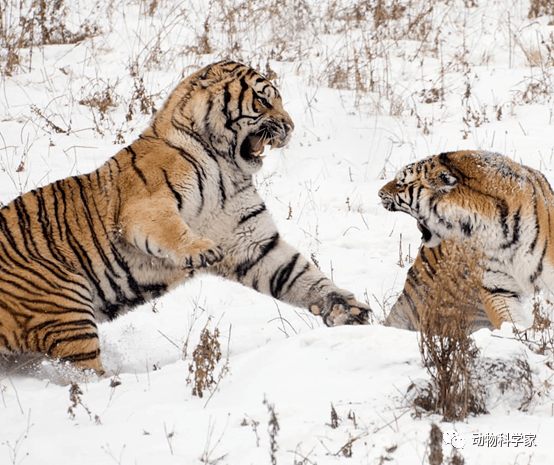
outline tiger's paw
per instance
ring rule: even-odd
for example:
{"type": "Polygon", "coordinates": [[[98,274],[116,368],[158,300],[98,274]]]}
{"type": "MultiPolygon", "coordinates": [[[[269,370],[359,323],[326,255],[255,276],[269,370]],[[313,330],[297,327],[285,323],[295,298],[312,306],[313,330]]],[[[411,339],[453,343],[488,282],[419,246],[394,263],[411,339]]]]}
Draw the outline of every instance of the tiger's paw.
{"type": "Polygon", "coordinates": [[[353,325],[364,325],[370,323],[370,317],[373,313],[370,307],[353,299],[347,299],[341,296],[336,295],[328,296],[324,310],[317,305],[312,305],[310,309],[312,313],[322,316],[324,321],[327,326],[353,325]]]}
{"type": "Polygon", "coordinates": [[[183,259],[182,264],[182,268],[187,269],[193,269],[206,268],[222,261],[224,257],[224,255],[220,247],[215,245],[211,240],[201,238],[194,241],[194,243],[188,246],[187,249],[188,254],[183,259]]]}

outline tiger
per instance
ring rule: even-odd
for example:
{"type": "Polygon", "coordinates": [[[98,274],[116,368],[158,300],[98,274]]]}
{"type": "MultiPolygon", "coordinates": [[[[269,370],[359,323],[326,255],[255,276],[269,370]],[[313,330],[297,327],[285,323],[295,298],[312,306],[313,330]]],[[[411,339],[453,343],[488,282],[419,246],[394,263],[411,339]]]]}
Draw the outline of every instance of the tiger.
{"type": "Polygon", "coordinates": [[[473,332],[481,328],[494,329],[484,309],[479,290],[481,283],[482,273],[476,260],[469,260],[462,253],[472,253],[468,247],[464,248],[462,243],[454,239],[442,241],[437,247],[429,247],[421,246],[413,264],[408,271],[403,289],[384,320],[384,325],[412,331],[420,331],[424,329],[429,317],[429,312],[434,312],[435,317],[447,319],[454,312],[463,312],[468,331],[473,332]]]}
{"type": "Polygon", "coordinates": [[[352,293],[338,287],[312,263],[282,239],[271,216],[255,186],[253,176],[263,166],[264,148],[283,148],[290,139],[295,124],[283,107],[281,95],[271,82],[249,66],[232,61],[219,61],[197,71],[179,83],[139,137],[92,172],[59,180],[21,195],[0,210],[0,353],[27,356],[31,354],[58,361],[79,371],[107,376],[102,364],[97,323],[112,320],[137,306],[162,296],[199,274],[213,274],[242,284],[268,296],[308,310],[322,318],[325,325],[367,324],[371,311],[369,306],[357,301],[352,293]]]}
{"type": "MultiPolygon", "coordinates": [[[[458,244],[470,244],[473,253],[479,255],[478,261],[482,271],[479,289],[480,303],[475,310],[479,315],[481,304],[494,329],[498,328],[505,322],[526,324],[524,301],[543,291],[549,294],[554,287],[554,249],[551,244],[554,237],[554,193],[545,176],[539,171],[515,162],[503,155],[486,151],[454,151],[432,156],[408,165],[401,169],[394,179],[381,188],[378,195],[385,210],[406,212],[416,219],[422,235],[423,253],[428,257],[428,252],[452,240],[450,248],[455,249],[458,244]]],[[[420,293],[427,292],[426,287],[437,290],[436,283],[419,289],[420,293]]],[[[451,267],[459,266],[459,260],[451,260],[451,267]]],[[[460,302],[467,302],[467,295],[460,295],[460,302]]]]}

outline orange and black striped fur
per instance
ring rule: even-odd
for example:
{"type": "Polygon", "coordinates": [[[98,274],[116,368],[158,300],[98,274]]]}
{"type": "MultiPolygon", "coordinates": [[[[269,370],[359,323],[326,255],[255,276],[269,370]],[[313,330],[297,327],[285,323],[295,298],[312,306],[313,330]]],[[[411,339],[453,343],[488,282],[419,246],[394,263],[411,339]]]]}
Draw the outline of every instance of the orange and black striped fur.
{"type": "Polygon", "coordinates": [[[166,293],[188,279],[196,272],[210,272],[241,283],[263,293],[321,315],[327,325],[366,323],[370,308],[354,300],[352,293],[338,288],[297,251],[282,240],[271,217],[253,184],[252,174],[261,168],[264,146],[280,147],[288,143],[294,124],[283,107],[279,92],[269,81],[249,67],[233,62],[220,62],[200,70],[180,83],[140,137],[92,173],[63,179],[18,197],[0,211],[0,353],[23,354],[42,354],[102,374],[97,322],[111,319],[136,306],[166,293]]]}
{"type": "Polygon", "coordinates": [[[385,320],[385,325],[414,331],[422,329],[422,324],[429,319],[429,312],[438,318],[449,319],[454,312],[463,312],[468,331],[474,331],[481,328],[493,329],[493,327],[484,309],[480,294],[482,272],[477,261],[471,256],[468,264],[468,257],[464,254],[471,254],[472,250],[456,240],[444,240],[437,246],[432,248],[421,246],[412,267],[408,271],[404,287],[385,320]]]}
{"type": "Polygon", "coordinates": [[[539,171],[517,163],[502,155],[480,151],[459,151],[430,157],[404,167],[393,180],[384,186],[379,193],[384,207],[391,211],[402,211],[416,218],[422,237],[424,248],[434,248],[448,239],[469,245],[478,256],[483,275],[479,293],[485,311],[494,327],[498,327],[505,321],[520,321],[522,316],[522,301],[540,290],[551,292],[554,288],[554,249],[552,245],[554,238],[554,194],[548,181],[539,171]]]}

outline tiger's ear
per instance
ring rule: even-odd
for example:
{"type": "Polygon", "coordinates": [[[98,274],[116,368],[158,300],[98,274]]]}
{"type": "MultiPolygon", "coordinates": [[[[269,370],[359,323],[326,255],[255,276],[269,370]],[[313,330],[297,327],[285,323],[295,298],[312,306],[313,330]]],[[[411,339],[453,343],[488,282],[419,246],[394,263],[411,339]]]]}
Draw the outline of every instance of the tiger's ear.
{"type": "Polygon", "coordinates": [[[222,80],[223,79],[240,66],[238,63],[231,61],[222,61],[210,65],[205,68],[198,78],[197,83],[203,87],[206,88],[222,80]]]}

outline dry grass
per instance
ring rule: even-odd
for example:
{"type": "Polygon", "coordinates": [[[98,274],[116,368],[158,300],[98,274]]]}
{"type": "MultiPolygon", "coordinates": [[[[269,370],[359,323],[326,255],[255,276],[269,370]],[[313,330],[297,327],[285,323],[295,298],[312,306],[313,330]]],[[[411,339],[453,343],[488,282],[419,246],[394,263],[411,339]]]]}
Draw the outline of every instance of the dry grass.
{"type": "MultiPolygon", "coordinates": [[[[458,286],[455,293],[445,287],[440,287],[427,296],[427,311],[420,314],[420,331],[419,346],[423,363],[431,377],[431,382],[428,388],[414,399],[415,406],[424,410],[442,414],[444,421],[459,421],[465,419],[468,415],[485,413],[484,394],[475,377],[475,368],[479,352],[470,334],[471,326],[470,313],[458,310],[461,296],[475,296],[474,288],[481,286],[482,278],[482,270],[478,263],[478,254],[473,253],[461,245],[453,254],[459,254],[459,261],[468,263],[469,274],[465,280],[455,280],[452,275],[452,282],[457,281],[458,286]]],[[[449,263],[437,262],[437,274],[447,276],[453,273],[449,263]]],[[[475,302],[475,307],[479,304],[475,302]]]]}
{"type": "Polygon", "coordinates": [[[532,19],[544,16],[554,16],[554,3],[550,0],[531,0],[528,15],[529,18],[532,19]]]}
{"type": "Polygon", "coordinates": [[[277,441],[277,436],[280,429],[276,412],[275,411],[275,406],[271,404],[264,397],[264,403],[267,408],[269,416],[268,425],[268,430],[270,450],[270,461],[271,465],[277,465],[276,454],[279,448],[277,441]]]}
{"type": "Polygon", "coordinates": [[[212,333],[206,326],[202,331],[199,342],[192,354],[192,361],[189,366],[189,376],[186,383],[192,385],[192,395],[202,398],[205,391],[209,389],[216,384],[217,377],[215,375],[215,369],[222,356],[221,347],[218,339],[220,335],[218,327],[212,333]]]}
{"type": "Polygon", "coordinates": [[[33,49],[40,46],[62,44],[75,44],[98,34],[99,30],[97,25],[86,20],[76,27],[69,27],[67,21],[67,7],[63,0],[59,0],[52,2],[44,0],[22,0],[17,2],[13,1],[8,1],[0,5],[0,51],[0,63],[4,64],[2,70],[5,75],[10,76],[18,70],[24,70],[25,58],[28,60],[27,64],[29,68],[32,59],[33,49]],[[24,54],[23,50],[29,52],[24,54]]]}
{"type": "Polygon", "coordinates": [[[428,454],[429,465],[442,465],[443,461],[443,434],[440,428],[436,424],[432,423],[430,432],[429,443],[429,456],[428,454]]]}
{"type": "Polygon", "coordinates": [[[532,327],[525,329],[521,329],[514,326],[513,331],[516,338],[534,352],[541,355],[548,357],[547,364],[551,369],[554,369],[554,304],[549,300],[537,293],[535,293],[532,300],[533,322],[532,327]]]}
{"type": "MultiPolygon", "coordinates": [[[[498,27],[510,37],[510,68],[516,60],[524,59],[533,71],[514,89],[512,101],[498,101],[494,95],[474,97],[476,67],[489,64],[491,54],[478,55],[471,36],[487,6],[474,0],[465,0],[460,4],[427,0],[380,0],[370,3],[364,0],[335,0],[319,3],[303,0],[266,0],[256,3],[239,0],[211,0],[186,7],[156,0],[142,0],[140,20],[132,32],[137,37],[130,54],[128,69],[133,81],[132,88],[117,89],[117,78],[106,83],[104,89],[92,89],[107,77],[89,76],[89,84],[82,82],[62,98],[88,103],[93,130],[103,137],[112,137],[115,143],[124,143],[123,135],[133,128],[138,115],[152,115],[161,92],[151,90],[149,74],[174,69],[176,63],[186,64],[178,68],[184,75],[213,59],[230,58],[248,63],[262,70],[279,85],[279,79],[272,63],[294,63],[296,71],[314,88],[327,87],[353,95],[356,111],[390,116],[419,129],[423,135],[432,137],[442,115],[435,108],[451,107],[461,96],[463,110],[460,116],[462,138],[467,139],[479,128],[502,118],[503,108],[549,102],[553,93],[554,37],[523,38],[523,33],[529,25],[513,23],[509,17],[498,27]],[[110,119],[112,104],[126,107],[125,119],[119,121],[110,119]],[[439,78],[427,79],[430,69],[439,69],[439,78]],[[451,47],[453,36],[462,37],[461,46],[451,47]],[[85,95],[78,90],[88,86],[91,90],[85,95]]],[[[109,51],[110,46],[105,38],[114,31],[115,18],[124,13],[116,2],[85,3],[81,0],[46,2],[42,0],[8,0],[0,9],[0,67],[5,78],[32,70],[33,56],[54,44],[84,44],[85,55],[109,51]],[[90,16],[78,9],[95,12],[90,16]]],[[[529,18],[553,15],[551,1],[532,0],[529,9],[529,18]]]]}

